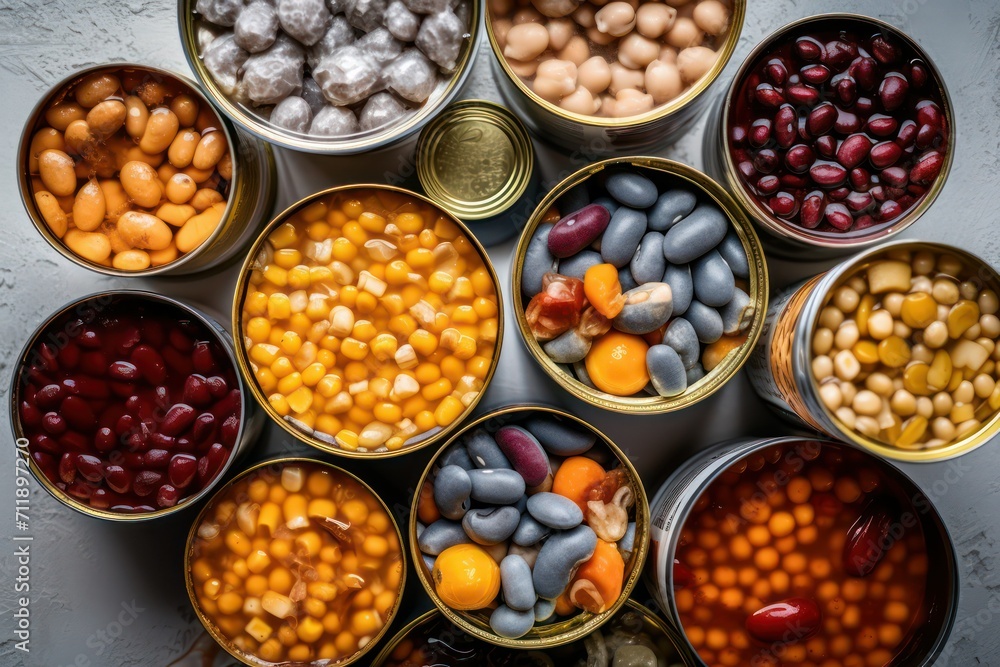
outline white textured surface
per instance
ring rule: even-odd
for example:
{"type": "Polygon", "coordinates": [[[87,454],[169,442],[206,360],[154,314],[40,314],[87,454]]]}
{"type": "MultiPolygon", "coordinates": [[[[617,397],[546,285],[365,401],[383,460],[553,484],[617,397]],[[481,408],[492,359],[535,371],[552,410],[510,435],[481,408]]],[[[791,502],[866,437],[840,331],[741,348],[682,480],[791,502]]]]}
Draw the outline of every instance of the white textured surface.
{"type": "MultiPolygon", "coordinates": [[[[14,473],[11,437],[6,428],[0,434],[6,456],[0,477],[2,592],[0,596],[0,664],[38,666],[161,667],[180,657],[202,632],[187,602],[181,571],[184,536],[195,513],[189,511],[161,523],[131,526],[109,524],[82,517],[62,507],[36,486],[31,497],[31,654],[14,650],[12,611],[15,605],[13,546],[14,473]],[[124,628],[117,619],[132,602],[143,610],[124,628]]],[[[113,61],[129,61],[188,71],[177,34],[174,2],[165,0],[0,0],[0,119],[5,127],[0,164],[0,304],[0,388],[9,386],[10,362],[32,330],[55,308],[85,293],[127,285],[72,266],[55,254],[33,229],[20,204],[15,177],[15,145],[28,112],[47,87],[78,68],[113,61]]],[[[741,42],[723,80],[728,82],[737,64],[763,36],[794,18],[827,11],[857,11],[875,15],[907,31],[927,50],[943,72],[957,111],[957,158],[946,187],[930,211],[905,236],[951,242],[973,250],[994,265],[1000,264],[996,195],[1000,156],[1000,5],[994,0],[852,0],[836,3],[801,0],[752,0],[741,42]]],[[[502,366],[484,400],[484,409],[512,402],[545,401],[586,416],[622,445],[642,472],[650,495],[675,464],[698,448],[736,435],[772,435],[783,429],[753,395],[742,375],[712,398],[682,414],[641,418],[599,413],[564,395],[530,360],[511,324],[504,339],[502,366]]],[[[999,456],[996,441],[952,463],[905,467],[937,503],[955,539],[962,577],[960,614],[942,665],[1000,665],[1000,482],[997,475],[999,456]]],[[[278,152],[280,192],[277,210],[323,187],[349,182],[378,181],[409,170],[412,143],[372,156],[337,159],[278,152]]],[[[229,312],[235,277],[234,268],[192,279],[140,281],[139,285],[229,312]]],[[[401,506],[427,455],[418,453],[386,464],[348,464],[401,506]]],[[[486,50],[482,50],[466,96],[497,98],[486,50]]],[[[701,127],[663,155],[701,167],[701,127]]],[[[253,460],[280,452],[305,451],[272,428],[250,455],[253,460]]],[[[820,265],[772,263],[773,282],[779,286],[824,268],[820,265]]],[[[404,617],[411,617],[429,605],[415,577],[409,578],[404,617]]],[[[542,148],[543,184],[557,180],[568,160],[542,148]]],[[[489,250],[506,287],[509,276],[511,242],[489,250]]],[[[5,396],[2,421],[8,420],[5,396]]]]}

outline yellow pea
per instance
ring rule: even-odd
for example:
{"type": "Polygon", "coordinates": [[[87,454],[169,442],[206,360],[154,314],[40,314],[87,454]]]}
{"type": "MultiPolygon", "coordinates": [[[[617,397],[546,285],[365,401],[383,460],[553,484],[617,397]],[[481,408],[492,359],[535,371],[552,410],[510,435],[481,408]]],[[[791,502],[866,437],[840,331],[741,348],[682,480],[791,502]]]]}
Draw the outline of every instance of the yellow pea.
{"type": "Polygon", "coordinates": [[[61,239],[66,234],[68,227],[68,220],[66,214],[61,208],[57,199],[50,192],[42,190],[34,194],[34,198],[40,214],[51,232],[61,239]]]}
{"type": "Polygon", "coordinates": [[[210,132],[201,137],[198,143],[191,163],[198,169],[210,169],[214,168],[228,148],[227,142],[225,136],[222,132],[210,132]]]}
{"type": "Polygon", "coordinates": [[[134,247],[152,250],[163,250],[170,245],[173,235],[167,224],[153,214],[136,211],[128,211],[119,218],[117,227],[124,240],[134,247]]]}
{"type": "Polygon", "coordinates": [[[116,254],[112,261],[112,266],[120,270],[127,271],[139,271],[150,267],[151,263],[150,255],[145,251],[137,249],[131,249],[116,254]]]}
{"type": "Polygon", "coordinates": [[[183,253],[189,252],[199,246],[212,235],[220,223],[226,208],[226,202],[220,202],[213,205],[203,212],[188,219],[177,233],[175,241],[179,251],[183,253]]]}
{"type": "Polygon", "coordinates": [[[47,190],[57,197],[64,197],[73,195],[76,189],[77,180],[75,170],[75,162],[65,151],[53,149],[46,149],[40,153],[38,160],[41,179],[47,190]]]}
{"type": "Polygon", "coordinates": [[[117,222],[120,216],[131,209],[131,201],[118,179],[103,179],[98,181],[100,187],[104,196],[107,219],[111,222],[117,222]]]}
{"type": "Polygon", "coordinates": [[[180,227],[189,219],[197,213],[194,207],[186,204],[177,204],[166,202],[157,209],[156,215],[165,222],[175,227],[180,227]]]}
{"type": "Polygon", "coordinates": [[[104,193],[96,180],[91,178],[77,193],[73,205],[73,220],[76,227],[82,231],[94,231],[101,225],[105,218],[106,208],[104,193]]]}
{"type": "Polygon", "coordinates": [[[176,134],[168,149],[168,160],[170,164],[179,169],[183,169],[191,164],[193,158],[201,136],[195,131],[191,129],[183,129],[176,134]]]}
{"type": "Polygon", "coordinates": [[[184,93],[173,98],[170,103],[170,108],[178,118],[181,125],[185,127],[193,126],[197,120],[199,112],[199,103],[190,95],[184,93]]]}
{"type": "Polygon", "coordinates": [[[156,154],[167,150],[177,133],[179,126],[178,117],[169,109],[161,106],[150,113],[145,130],[139,143],[139,147],[147,154],[156,154]]]}
{"type": "Polygon", "coordinates": [[[108,237],[101,233],[85,232],[73,229],[66,232],[63,238],[64,242],[71,251],[83,258],[95,263],[101,263],[108,259],[111,253],[111,245],[108,237]]]}
{"type": "Polygon", "coordinates": [[[145,208],[155,207],[159,203],[162,194],[161,185],[157,174],[153,167],[143,162],[133,160],[122,166],[119,177],[125,191],[138,206],[145,208]]]}
{"type": "Polygon", "coordinates": [[[29,148],[29,173],[35,174],[38,173],[39,163],[38,159],[41,152],[48,149],[53,149],[62,151],[66,151],[66,144],[62,132],[52,128],[43,128],[33,135],[29,148]]]}
{"type": "Polygon", "coordinates": [[[93,133],[100,138],[107,138],[116,133],[124,124],[127,113],[124,103],[118,100],[106,100],[97,104],[87,113],[86,120],[93,133]]]}
{"type": "Polygon", "coordinates": [[[78,104],[87,109],[93,108],[99,103],[117,92],[121,86],[119,78],[111,73],[96,72],[85,77],[76,87],[74,91],[74,96],[78,104]]]}
{"type": "Polygon", "coordinates": [[[52,106],[45,112],[45,120],[51,127],[60,132],[65,131],[69,124],[74,121],[86,118],[87,113],[85,109],[77,103],[70,101],[64,101],[60,103],[52,106]]]}
{"type": "Polygon", "coordinates": [[[149,111],[145,104],[138,96],[130,95],[125,100],[126,113],[125,126],[127,134],[134,139],[139,140],[145,132],[147,123],[149,118],[149,111]]]}

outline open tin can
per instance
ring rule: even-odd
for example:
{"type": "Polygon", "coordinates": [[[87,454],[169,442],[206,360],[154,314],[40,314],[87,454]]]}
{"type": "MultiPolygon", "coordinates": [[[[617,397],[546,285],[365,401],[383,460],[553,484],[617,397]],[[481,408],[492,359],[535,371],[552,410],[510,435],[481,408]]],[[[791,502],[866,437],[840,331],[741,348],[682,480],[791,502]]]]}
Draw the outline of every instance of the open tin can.
{"type": "MultiPolygon", "coordinates": [[[[605,624],[622,608],[640,577],[648,546],[649,507],[640,477],[625,452],[598,429],[566,411],[540,405],[515,405],[491,411],[464,425],[434,456],[428,464],[417,485],[419,492],[413,494],[408,530],[411,555],[419,579],[428,595],[446,619],[474,637],[494,645],[515,649],[541,649],[559,646],[584,638],[605,624]],[[423,554],[419,542],[422,499],[433,486],[442,458],[457,459],[456,448],[467,449],[462,444],[466,435],[484,432],[490,437],[505,426],[526,425],[526,420],[539,418],[562,422],[561,427],[595,436],[594,444],[585,454],[604,460],[608,470],[612,469],[610,464],[617,463],[632,491],[634,506],[628,510],[627,522],[635,524],[634,534],[627,533],[618,543],[632,542],[624,561],[624,578],[617,599],[602,601],[603,611],[592,613],[570,603],[573,614],[551,621],[555,616],[550,608],[549,621],[538,622],[521,637],[502,636],[491,627],[491,606],[469,611],[450,608],[437,591],[437,568],[431,571],[428,561],[437,558],[423,554]]],[[[545,482],[528,492],[539,491],[549,484],[545,482]]],[[[493,546],[507,548],[505,540],[493,546]]],[[[469,453],[470,466],[472,458],[480,455],[469,453]]],[[[612,543],[612,549],[620,550],[612,543]]]]}
{"type": "MultiPolygon", "coordinates": [[[[23,130],[17,153],[17,170],[22,202],[36,229],[55,250],[77,265],[103,274],[120,277],[146,277],[154,275],[178,275],[194,273],[221,265],[235,257],[252,239],[260,222],[268,216],[275,199],[277,186],[276,171],[273,154],[269,145],[236,128],[218,113],[196,84],[180,74],[148,65],[114,63],[86,68],[70,75],[51,88],[33,108],[23,130]],[[212,233],[195,248],[166,263],[139,270],[125,270],[113,267],[108,260],[104,265],[90,261],[70,250],[45,221],[36,202],[28,166],[36,132],[45,124],[45,115],[50,105],[66,97],[72,88],[88,77],[103,72],[113,73],[156,84],[164,81],[178,84],[214,117],[215,129],[225,135],[232,166],[232,174],[228,186],[228,197],[221,221],[212,233]]],[[[117,186],[119,165],[115,165],[110,181],[117,186]]]]}
{"type": "Polygon", "coordinates": [[[747,360],[762,329],[768,301],[768,275],[762,247],[749,219],[723,188],[703,173],[687,165],[658,157],[621,157],[603,160],[583,168],[565,178],[542,199],[527,222],[514,253],[511,285],[514,310],[522,340],[535,360],[551,378],[575,397],[603,409],[632,414],[656,414],[676,411],[698,402],[715,393],[735,375],[747,360]],[[617,168],[630,166],[653,179],[674,179],[720,209],[730,228],[737,236],[748,262],[747,293],[750,299],[744,317],[750,323],[745,329],[746,341],[727,353],[720,363],[702,378],[690,384],[684,392],[671,397],[637,394],[630,396],[621,396],[602,391],[581,381],[570,365],[556,363],[546,352],[531,330],[525,313],[530,299],[524,296],[521,289],[525,258],[538,226],[573,212],[574,204],[566,211],[560,209],[560,199],[571,196],[574,189],[586,188],[587,181],[600,179],[617,168]]]}
{"type": "MultiPolygon", "coordinates": [[[[804,250],[813,258],[827,258],[854,252],[886,240],[910,226],[927,211],[944,186],[954,158],[955,127],[954,108],[940,72],[918,43],[894,26],[861,14],[827,13],[796,20],[776,30],[753,49],[740,66],[725,95],[711,110],[704,141],[705,170],[725,185],[748,216],[765,231],[768,249],[783,257],[796,258],[804,250]],[[752,156],[746,155],[739,164],[735,153],[761,149],[779,152],[777,170],[784,150],[790,147],[806,155],[813,151],[807,121],[813,108],[803,104],[789,104],[783,101],[773,122],[768,119],[755,121],[757,127],[767,126],[769,136],[762,145],[752,144],[743,129],[734,127],[739,120],[739,106],[752,103],[753,85],[771,88],[773,82],[757,71],[769,54],[801,35],[811,35],[813,31],[866,38],[874,33],[888,34],[917,58],[926,80],[922,94],[940,103],[941,144],[919,144],[918,153],[930,147],[943,148],[943,165],[930,183],[909,184],[920,189],[919,194],[901,188],[896,197],[909,197],[911,204],[898,216],[883,222],[879,217],[882,201],[874,196],[866,203],[866,195],[887,189],[889,181],[872,180],[872,174],[893,164],[844,156],[847,174],[840,194],[826,187],[826,193],[810,179],[810,165],[782,176],[804,183],[787,183],[751,191],[748,179],[758,182],[752,156]],[[858,216],[847,231],[840,231],[825,222],[823,209],[811,229],[799,224],[804,198],[824,194],[823,204],[846,202],[848,214],[858,216]],[[790,143],[777,141],[779,115],[787,108],[795,112],[789,130],[790,143]],[[798,201],[794,209],[782,218],[770,203],[787,193],[798,201]],[[851,190],[856,190],[854,198],[844,199],[851,190]],[[870,212],[862,228],[863,213],[870,212]]],[[[853,111],[837,110],[838,118],[830,137],[835,137],[832,155],[813,152],[813,167],[840,167],[841,149],[847,137],[876,149],[892,149],[894,141],[903,148],[901,162],[913,148],[913,137],[906,139],[862,121],[859,103],[878,105],[879,90],[860,91],[852,94],[868,93],[849,106],[837,97],[834,84],[855,70],[850,68],[824,83],[814,84],[820,92],[816,98],[839,104],[853,111]]],[[[873,112],[870,117],[890,126],[895,120],[890,116],[873,112]]],[[[912,63],[899,63],[898,70],[909,71],[912,63]]],[[[827,69],[818,62],[805,62],[812,65],[827,69]]],[[[904,127],[913,120],[892,126],[904,127]]],[[[788,77],[803,76],[790,71],[788,77]]],[[[794,86],[791,77],[785,87],[794,86]]]]}
{"type": "Polygon", "coordinates": [[[941,516],[915,483],[885,460],[853,445],[799,437],[779,437],[726,442],[698,453],[670,475],[651,502],[651,549],[646,579],[668,624],[683,637],[684,650],[693,665],[742,664],[774,666],[800,662],[799,655],[816,662],[828,658],[846,665],[854,654],[859,662],[877,653],[875,662],[896,667],[930,667],[943,650],[954,622],[959,598],[959,574],[954,546],[941,516]],[[883,607],[893,620],[889,631],[870,629],[871,640],[854,637],[875,621],[883,607]],[[790,613],[777,617],[771,627],[759,623],[760,609],[774,605],[790,613]],[[721,594],[717,581],[727,586],[721,594]]]}
{"type": "MultiPolygon", "coordinates": [[[[10,388],[11,429],[37,481],[62,504],[89,516],[112,521],[139,522],[173,514],[192,505],[210,493],[238,458],[244,455],[261,430],[263,417],[250,400],[236,366],[236,358],[229,333],[214,319],[199,310],[168,297],[146,291],[116,290],[85,296],[62,307],[39,326],[17,358],[10,388]],[[186,404],[174,407],[183,400],[180,388],[191,380],[169,376],[193,373],[191,337],[200,333],[212,336],[204,348],[214,356],[213,366],[199,364],[204,371],[217,372],[224,392],[201,394],[196,411],[186,404]],[[141,313],[160,314],[176,311],[179,325],[168,338],[156,324],[112,332],[101,327],[141,313]],[[195,439],[192,421],[185,427],[176,426],[181,412],[203,412],[211,428],[207,442],[195,439]],[[100,344],[113,336],[132,354],[109,364],[100,344]],[[238,414],[238,428],[235,432],[220,423],[228,414],[238,414]],[[156,390],[136,388],[139,379],[160,383],[156,390]],[[178,498],[193,483],[202,486],[196,492],[178,498]],[[139,504],[152,506],[138,508],[127,498],[134,493],[139,504]],[[221,461],[216,457],[229,446],[228,455],[221,461]],[[205,466],[206,476],[196,476],[199,466],[205,466]],[[175,458],[184,460],[173,468],[175,458]],[[185,327],[185,318],[195,324],[185,327]],[[125,315],[116,309],[127,307],[125,315]]],[[[204,376],[193,383],[204,389],[204,376]]]]}
{"type": "MultiPolygon", "coordinates": [[[[825,308],[829,306],[837,289],[846,286],[849,281],[879,260],[902,260],[925,251],[936,257],[956,258],[972,291],[1000,293],[1000,277],[990,265],[972,253],[943,244],[917,241],[895,241],[866,251],[772,299],[764,331],[748,364],[749,379],[756,392],[782,415],[798,423],[867,449],[879,455],[908,462],[932,462],[956,457],[989,442],[1000,429],[1000,394],[974,398],[980,402],[974,413],[976,422],[963,429],[960,423],[950,442],[926,448],[918,442],[905,446],[893,446],[882,439],[851,428],[821,398],[821,385],[813,369],[814,341],[825,308]]],[[[967,371],[956,366],[957,380],[968,382],[983,371],[982,367],[967,371]]],[[[940,412],[936,408],[928,421],[948,416],[949,411],[940,412]]],[[[914,357],[904,368],[908,369],[925,363],[914,357]]],[[[936,394],[917,392],[918,400],[936,394]]],[[[899,389],[912,390],[909,379],[899,389]]],[[[984,311],[983,317],[993,315],[984,311]]],[[[988,359],[985,364],[996,365],[988,359]]]]}

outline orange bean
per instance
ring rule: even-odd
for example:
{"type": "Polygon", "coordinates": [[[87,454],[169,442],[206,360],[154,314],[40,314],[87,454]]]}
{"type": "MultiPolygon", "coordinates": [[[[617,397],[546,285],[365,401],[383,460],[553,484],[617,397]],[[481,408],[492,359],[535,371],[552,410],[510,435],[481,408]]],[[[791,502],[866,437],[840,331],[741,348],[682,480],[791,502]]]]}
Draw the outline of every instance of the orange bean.
{"type": "Polygon", "coordinates": [[[566,497],[574,501],[586,515],[590,489],[604,481],[606,470],[598,463],[590,458],[575,456],[566,459],[557,470],[553,480],[552,492],[566,497]]]}
{"type": "Polygon", "coordinates": [[[600,313],[609,319],[617,316],[624,306],[626,300],[622,292],[618,276],[618,271],[613,265],[604,263],[593,266],[586,271],[584,281],[584,292],[591,305],[600,313]]]}

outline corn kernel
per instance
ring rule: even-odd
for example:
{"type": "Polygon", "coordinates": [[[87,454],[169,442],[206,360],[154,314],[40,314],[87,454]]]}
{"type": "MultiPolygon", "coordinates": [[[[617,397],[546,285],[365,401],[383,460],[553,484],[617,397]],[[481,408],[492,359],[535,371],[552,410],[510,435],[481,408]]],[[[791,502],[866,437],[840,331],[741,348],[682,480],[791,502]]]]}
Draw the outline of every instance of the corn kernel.
{"type": "Polygon", "coordinates": [[[345,224],[342,228],[341,232],[355,247],[355,249],[362,247],[369,237],[366,232],[358,222],[352,221],[345,224]]]}
{"type": "Polygon", "coordinates": [[[357,256],[358,250],[356,246],[348,239],[344,237],[339,237],[333,242],[332,254],[335,259],[340,262],[349,262],[357,256]]]}
{"type": "Polygon", "coordinates": [[[378,421],[385,423],[394,423],[398,421],[402,418],[402,410],[397,404],[386,402],[381,402],[374,406],[373,414],[378,421]]]}
{"type": "Polygon", "coordinates": [[[395,336],[389,333],[384,333],[376,335],[371,342],[371,350],[376,359],[383,362],[393,358],[398,348],[398,344],[395,336]]]}
{"type": "Polygon", "coordinates": [[[358,223],[364,230],[375,233],[383,233],[386,226],[386,221],[384,217],[375,213],[365,211],[358,216],[358,223]]]}
{"type": "Polygon", "coordinates": [[[302,255],[300,251],[294,248],[284,248],[275,251],[273,257],[274,264],[283,269],[290,269],[300,264],[302,259],[302,255]]]}
{"type": "Polygon", "coordinates": [[[340,303],[349,308],[353,308],[356,304],[358,297],[358,291],[356,287],[352,285],[347,285],[340,291],[340,303]]]}
{"type": "Polygon", "coordinates": [[[285,287],[288,283],[287,276],[288,278],[287,270],[275,264],[269,264],[263,271],[263,278],[276,287],[285,287]]]}
{"type": "Polygon", "coordinates": [[[377,330],[371,322],[367,320],[357,320],[354,325],[350,334],[351,337],[366,343],[371,341],[378,334],[377,330]]]}
{"type": "Polygon", "coordinates": [[[464,412],[465,408],[461,401],[452,396],[446,396],[441,401],[434,413],[434,417],[437,424],[442,427],[452,423],[464,412]]]}
{"type": "Polygon", "coordinates": [[[313,241],[320,242],[330,237],[332,229],[331,225],[325,221],[319,220],[311,223],[307,228],[307,236],[313,241]]]}
{"type": "Polygon", "coordinates": [[[421,395],[428,401],[436,401],[441,399],[451,393],[453,386],[452,382],[446,378],[443,378],[433,383],[424,386],[421,391],[421,395]]]}
{"type": "Polygon", "coordinates": [[[438,340],[436,336],[428,331],[419,328],[408,337],[408,343],[419,355],[427,356],[434,352],[438,346],[438,340]]]}
{"type": "Polygon", "coordinates": [[[363,359],[367,356],[369,347],[367,343],[350,337],[343,340],[340,352],[348,359],[359,361],[363,359]]]}
{"type": "Polygon", "coordinates": [[[464,374],[465,362],[452,355],[448,355],[439,361],[443,377],[453,383],[457,383],[464,374]]]}
{"type": "Polygon", "coordinates": [[[454,284],[455,278],[449,273],[442,271],[434,271],[428,279],[428,285],[429,289],[438,294],[447,294],[454,284]]]}
{"type": "Polygon", "coordinates": [[[273,632],[273,628],[260,618],[256,617],[250,620],[245,627],[245,631],[256,640],[260,642],[266,642],[273,632]]]}
{"type": "Polygon", "coordinates": [[[261,366],[270,366],[277,356],[280,350],[277,346],[264,343],[258,343],[251,347],[249,355],[251,360],[261,366]]]}
{"type": "MultiPolygon", "coordinates": [[[[336,353],[323,347],[317,351],[317,362],[322,364],[328,368],[335,366],[336,362],[336,353]]],[[[325,337],[321,342],[326,345],[327,342],[327,337],[325,337]]],[[[339,340],[336,341],[336,348],[339,352],[339,340]]]]}
{"type": "Polygon", "coordinates": [[[389,285],[396,286],[401,286],[407,284],[410,280],[409,276],[411,270],[404,260],[393,260],[386,266],[385,279],[389,285]]]}
{"type": "Polygon", "coordinates": [[[295,370],[290,359],[284,355],[275,359],[270,368],[271,371],[277,379],[284,378],[294,372],[295,370]]]}
{"type": "Polygon", "coordinates": [[[287,402],[289,407],[296,413],[304,413],[309,409],[313,401],[313,397],[312,390],[304,386],[300,386],[287,396],[287,402]]]}
{"type": "Polygon", "coordinates": [[[296,372],[293,372],[279,380],[277,388],[279,392],[287,396],[302,386],[302,378],[300,373],[296,372]]]}
{"type": "Polygon", "coordinates": [[[391,395],[394,400],[403,400],[415,395],[420,391],[420,385],[416,379],[402,373],[396,376],[393,386],[391,395]]]}
{"type": "Polygon", "coordinates": [[[290,355],[294,355],[301,348],[302,340],[300,336],[293,331],[286,331],[281,340],[279,346],[283,352],[290,355]]]}
{"type": "Polygon", "coordinates": [[[247,566],[250,571],[256,574],[260,573],[267,569],[271,562],[270,557],[266,551],[262,550],[258,550],[251,553],[247,558],[247,566]]]}
{"type": "Polygon", "coordinates": [[[479,317],[484,319],[496,317],[498,313],[497,305],[494,300],[481,297],[474,300],[473,305],[473,309],[479,317]]]}
{"type": "Polygon", "coordinates": [[[277,249],[282,249],[293,245],[298,242],[298,233],[293,223],[283,223],[276,230],[272,232],[268,238],[272,245],[277,249]]]}
{"type": "Polygon", "coordinates": [[[342,422],[335,416],[328,414],[321,414],[317,416],[315,427],[316,431],[330,435],[334,434],[342,429],[342,422]]]}
{"type": "Polygon", "coordinates": [[[338,445],[343,448],[352,451],[358,449],[358,434],[349,430],[344,429],[335,434],[335,439],[338,445]]]}
{"type": "Polygon", "coordinates": [[[461,305],[456,307],[451,317],[452,322],[459,324],[475,324],[479,319],[473,307],[468,305],[461,305]]]}
{"type": "Polygon", "coordinates": [[[271,323],[267,318],[258,316],[250,319],[245,328],[246,334],[254,343],[266,342],[271,329],[271,323]]]}
{"type": "Polygon", "coordinates": [[[270,393],[274,391],[277,385],[277,378],[271,370],[267,368],[261,368],[255,373],[255,377],[262,391],[266,393],[270,393]]]}
{"type": "Polygon", "coordinates": [[[415,234],[424,228],[425,222],[422,216],[418,213],[409,212],[397,215],[394,221],[401,231],[408,234],[415,234]]]}
{"type": "Polygon", "coordinates": [[[477,296],[486,297],[493,295],[495,292],[492,279],[489,273],[485,267],[481,267],[474,270],[470,278],[472,282],[473,288],[477,296]]]}
{"type": "Polygon", "coordinates": [[[400,369],[404,369],[414,368],[417,364],[416,353],[414,347],[410,344],[406,344],[399,347],[394,356],[396,363],[400,369]]]}
{"type": "Polygon", "coordinates": [[[422,431],[426,431],[436,427],[438,424],[434,415],[430,410],[425,410],[420,412],[416,415],[414,420],[421,432],[422,431]]]}

